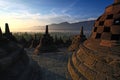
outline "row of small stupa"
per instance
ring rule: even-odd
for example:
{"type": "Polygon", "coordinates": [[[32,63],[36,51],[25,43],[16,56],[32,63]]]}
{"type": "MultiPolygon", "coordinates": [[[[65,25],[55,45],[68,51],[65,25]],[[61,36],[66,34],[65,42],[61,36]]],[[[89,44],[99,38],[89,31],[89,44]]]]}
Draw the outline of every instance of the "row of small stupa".
{"type": "Polygon", "coordinates": [[[9,28],[8,24],[6,22],[5,26],[6,24],[5,29],[5,33],[3,34],[0,28],[0,80],[41,80],[41,76],[42,74],[40,72],[40,68],[37,63],[36,63],[31,59],[28,57],[25,51],[21,45],[17,43],[15,38],[10,31],[9,28]]]}
{"type": "MultiPolygon", "coordinates": [[[[68,70],[73,80],[120,80],[120,0],[115,0],[115,2],[111,5],[107,7],[103,15],[98,18],[95,23],[91,36],[86,40],[85,36],[83,34],[81,30],[81,32],[82,36],[78,35],[80,36],[75,40],[71,46],[79,42],[79,45],[75,45],[76,49],[75,47],[72,51],[75,51],[70,59],[69,58],[68,65],[68,70]]],[[[0,73],[1,74],[0,77],[2,80],[39,80],[41,75],[39,69],[38,65],[31,60],[26,54],[26,53],[22,47],[18,44],[17,44],[15,39],[12,34],[9,30],[9,27],[7,23],[6,26],[5,33],[3,34],[0,28],[0,73]]],[[[49,48],[47,48],[42,44],[49,45],[53,45],[45,40],[49,39],[48,40],[52,41],[52,39],[50,35],[48,33],[48,27],[46,27],[46,32],[42,39],[41,39],[40,43],[36,49],[35,52],[36,53],[43,50],[44,51],[45,51],[49,48]]]]}
{"type": "Polygon", "coordinates": [[[58,44],[60,48],[60,46],[66,46],[70,44],[71,42],[71,40],[67,40],[64,44],[64,42],[60,36],[60,39],[57,39],[57,36],[55,36],[55,41],[54,41],[52,36],[50,36],[48,28],[48,24],[46,27],[45,32],[41,38],[40,36],[38,40],[36,33],[33,39],[31,36],[31,39],[28,41],[27,42],[23,36],[22,36],[20,40],[18,40],[14,37],[10,31],[8,23],[6,23],[5,26],[5,33],[2,33],[1,27],[0,30],[0,35],[7,38],[8,39],[12,41],[18,42],[20,44],[24,47],[27,48],[36,48],[34,52],[35,52],[35,54],[39,53],[40,52],[52,52],[57,51],[58,44]]]}
{"type": "MultiPolygon", "coordinates": [[[[0,30],[0,75],[1,73],[0,78],[3,80],[41,80],[42,78],[42,73],[41,73],[39,65],[30,58],[28,56],[25,50],[24,51],[24,47],[20,44],[18,42],[11,32],[10,32],[8,23],[6,23],[5,26],[5,33],[2,33],[1,27],[0,30]]],[[[33,54],[39,54],[41,52],[48,52],[55,51],[57,50],[55,46],[54,44],[53,46],[53,39],[48,32],[48,26],[46,26],[46,31],[42,38],[41,39],[39,44],[36,48],[33,54]]]]}
{"type": "Polygon", "coordinates": [[[76,52],[75,50],[72,56],[69,60],[68,65],[68,70],[71,76],[72,80],[120,80],[120,0],[115,0],[115,2],[111,5],[107,7],[106,8],[104,14],[103,14],[95,21],[94,28],[93,28],[91,36],[82,44],[80,44],[76,52]]]}

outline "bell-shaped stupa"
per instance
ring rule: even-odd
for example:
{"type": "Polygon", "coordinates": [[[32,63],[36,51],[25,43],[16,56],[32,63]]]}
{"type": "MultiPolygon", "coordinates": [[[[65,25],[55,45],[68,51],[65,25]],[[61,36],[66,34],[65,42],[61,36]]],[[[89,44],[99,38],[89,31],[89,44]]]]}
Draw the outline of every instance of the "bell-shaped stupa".
{"type": "Polygon", "coordinates": [[[17,42],[17,39],[12,35],[12,31],[11,33],[10,31],[8,23],[5,23],[5,33],[3,34],[6,39],[17,42]]]}
{"type": "Polygon", "coordinates": [[[115,2],[111,5],[106,8],[104,13],[96,20],[91,36],[82,44],[81,44],[79,49],[77,50],[79,51],[74,52],[72,56],[69,60],[68,65],[68,70],[73,80],[120,80],[120,0],[115,0],[115,2]]]}
{"type": "Polygon", "coordinates": [[[80,44],[82,43],[87,39],[85,35],[84,36],[84,32],[83,27],[81,27],[80,34],[79,35],[75,35],[73,38],[72,43],[69,47],[68,50],[70,51],[74,51],[78,49],[80,44]]]}
{"type": "MultiPolygon", "coordinates": [[[[11,34],[9,36],[9,31],[7,27],[6,30],[8,32],[5,32],[6,35],[5,35],[0,36],[0,77],[1,80],[41,80],[41,77],[40,68],[37,63],[32,60],[32,59],[27,56],[26,52],[23,47],[12,39],[11,34]],[[8,37],[6,36],[8,34],[8,37]]],[[[1,30],[0,32],[0,35],[2,34],[1,30]]]]}
{"type": "Polygon", "coordinates": [[[49,52],[53,52],[57,51],[57,49],[54,43],[53,38],[49,33],[48,25],[46,25],[45,34],[42,36],[38,45],[35,49],[34,52],[34,54],[39,54],[41,51],[42,53],[49,52]]]}

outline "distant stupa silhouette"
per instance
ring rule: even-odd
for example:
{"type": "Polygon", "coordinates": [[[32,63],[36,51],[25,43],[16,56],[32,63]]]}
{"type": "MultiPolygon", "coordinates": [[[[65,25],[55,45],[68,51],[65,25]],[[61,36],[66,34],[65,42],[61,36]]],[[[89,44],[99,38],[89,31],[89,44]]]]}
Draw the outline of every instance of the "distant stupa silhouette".
{"type": "Polygon", "coordinates": [[[10,31],[8,23],[5,23],[5,34],[11,34],[10,31]]]}
{"type": "Polygon", "coordinates": [[[37,54],[41,52],[53,52],[57,50],[57,49],[54,43],[53,38],[54,37],[50,36],[48,28],[48,25],[46,25],[45,34],[43,34],[43,35],[38,46],[36,48],[34,52],[34,54],[37,54]]]}
{"type": "MultiPolygon", "coordinates": [[[[28,57],[26,52],[23,47],[19,44],[18,44],[13,40],[14,38],[10,32],[8,24],[6,24],[6,30],[4,35],[2,35],[2,37],[0,35],[0,75],[0,79],[3,80],[39,80],[41,79],[40,75],[41,76],[40,68],[38,64],[33,61],[33,60],[28,57]],[[9,35],[6,35],[7,34],[9,35]]],[[[0,34],[1,35],[2,34],[1,27],[0,30],[0,34]]]]}
{"type": "Polygon", "coordinates": [[[5,23],[5,33],[3,34],[4,36],[5,37],[9,40],[13,41],[17,41],[15,37],[14,37],[10,31],[8,23],[5,23]]]}
{"type": "Polygon", "coordinates": [[[31,44],[29,48],[36,48],[39,43],[39,39],[38,39],[36,34],[35,33],[33,40],[32,39],[31,44]]]}
{"type": "Polygon", "coordinates": [[[46,27],[45,34],[48,35],[49,34],[48,29],[48,25],[46,25],[46,27]]]}
{"type": "Polygon", "coordinates": [[[78,49],[80,44],[82,43],[87,39],[85,35],[84,34],[83,25],[80,30],[80,34],[79,35],[75,35],[73,38],[72,43],[69,47],[68,50],[70,51],[74,51],[78,49]]]}
{"type": "Polygon", "coordinates": [[[0,38],[2,35],[2,31],[0,26],[0,38]]]}
{"type": "Polygon", "coordinates": [[[84,34],[83,26],[82,25],[80,32],[80,39],[81,37],[80,42],[83,42],[87,39],[85,35],[84,34]]]}
{"type": "Polygon", "coordinates": [[[120,0],[115,0],[115,2],[111,5],[107,7],[106,8],[104,14],[97,19],[95,23],[94,28],[93,28],[91,36],[84,43],[80,45],[80,47],[77,51],[73,53],[72,57],[69,59],[68,66],[68,70],[73,80],[120,80],[120,0]]]}
{"type": "Polygon", "coordinates": [[[83,36],[84,34],[83,30],[83,26],[82,25],[80,32],[80,36],[83,36]]]}

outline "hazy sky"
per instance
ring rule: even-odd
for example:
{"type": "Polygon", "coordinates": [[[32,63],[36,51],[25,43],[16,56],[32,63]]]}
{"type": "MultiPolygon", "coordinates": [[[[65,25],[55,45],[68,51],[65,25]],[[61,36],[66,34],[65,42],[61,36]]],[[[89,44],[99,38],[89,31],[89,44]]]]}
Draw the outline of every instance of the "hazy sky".
{"type": "Polygon", "coordinates": [[[9,25],[11,29],[11,31],[19,31],[23,29],[27,30],[29,28],[35,26],[44,26],[48,24],[55,23],[66,22],[64,21],[71,22],[76,22],[80,21],[91,20],[95,19],[103,13],[105,8],[106,7],[112,3],[113,3],[113,0],[0,0],[0,25],[2,28],[3,30],[5,22],[9,23],[9,25]]]}

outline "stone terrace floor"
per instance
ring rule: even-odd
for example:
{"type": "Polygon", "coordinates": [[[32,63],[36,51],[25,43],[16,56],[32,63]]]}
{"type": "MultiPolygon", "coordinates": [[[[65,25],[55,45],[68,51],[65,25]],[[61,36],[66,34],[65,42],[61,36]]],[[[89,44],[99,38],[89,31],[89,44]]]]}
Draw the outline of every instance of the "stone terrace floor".
{"type": "Polygon", "coordinates": [[[32,55],[32,53],[34,49],[26,49],[26,50],[30,57],[32,57],[36,62],[37,60],[37,62],[39,65],[41,69],[42,73],[42,80],[71,80],[67,70],[67,67],[68,59],[71,54],[69,51],[68,53],[66,48],[62,48],[61,50],[60,48],[60,52],[46,53],[40,53],[40,55],[36,56],[37,55],[32,55]]]}

